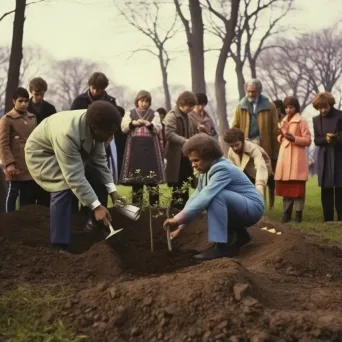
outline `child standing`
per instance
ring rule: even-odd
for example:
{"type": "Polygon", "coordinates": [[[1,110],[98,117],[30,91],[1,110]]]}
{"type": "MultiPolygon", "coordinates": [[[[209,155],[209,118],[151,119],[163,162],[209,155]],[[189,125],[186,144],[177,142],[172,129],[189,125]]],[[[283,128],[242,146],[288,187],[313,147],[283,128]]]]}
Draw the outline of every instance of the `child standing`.
{"type": "Polygon", "coordinates": [[[120,178],[120,183],[126,185],[132,185],[133,194],[132,198],[132,202],[139,205],[143,199],[143,187],[147,184],[149,191],[149,201],[151,205],[158,204],[159,202],[158,184],[165,181],[165,175],[163,159],[161,151],[161,145],[159,139],[159,135],[162,129],[159,113],[151,109],[152,96],[149,92],[142,90],[137,95],[135,101],[135,108],[127,112],[124,117],[121,124],[121,128],[124,133],[128,133],[120,178]]]}

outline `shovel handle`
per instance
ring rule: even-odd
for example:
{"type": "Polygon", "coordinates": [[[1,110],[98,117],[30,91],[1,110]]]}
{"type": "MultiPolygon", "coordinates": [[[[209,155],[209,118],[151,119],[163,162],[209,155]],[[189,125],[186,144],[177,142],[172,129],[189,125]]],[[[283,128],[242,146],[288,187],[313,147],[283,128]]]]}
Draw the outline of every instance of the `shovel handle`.
{"type": "Polygon", "coordinates": [[[172,251],[172,246],[170,234],[170,228],[168,225],[166,233],[167,237],[168,249],[170,251],[172,251]]]}

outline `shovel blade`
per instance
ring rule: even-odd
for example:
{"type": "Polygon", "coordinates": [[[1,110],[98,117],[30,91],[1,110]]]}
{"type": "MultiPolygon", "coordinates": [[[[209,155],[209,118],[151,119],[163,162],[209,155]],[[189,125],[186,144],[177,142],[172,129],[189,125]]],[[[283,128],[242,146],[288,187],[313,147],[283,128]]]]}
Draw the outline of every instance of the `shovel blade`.
{"type": "Polygon", "coordinates": [[[120,230],[111,231],[111,233],[105,238],[107,239],[122,231],[124,229],[118,229],[120,230]]]}

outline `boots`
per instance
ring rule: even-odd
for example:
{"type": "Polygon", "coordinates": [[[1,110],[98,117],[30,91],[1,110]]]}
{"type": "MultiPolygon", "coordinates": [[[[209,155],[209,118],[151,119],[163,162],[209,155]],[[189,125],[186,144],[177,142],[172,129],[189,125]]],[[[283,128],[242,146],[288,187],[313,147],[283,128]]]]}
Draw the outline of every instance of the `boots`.
{"type": "Polygon", "coordinates": [[[296,223],[301,223],[303,219],[303,212],[301,211],[296,211],[296,215],[295,220],[296,223]]]}
{"type": "Polygon", "coordinates": [[[291,221],[293,207],[293,203],[292,203],[289,205],[285,205],[285,202],[284,205],[284,210],[282,220],[281,222],[283,223],[287,223],[291,221]]]}

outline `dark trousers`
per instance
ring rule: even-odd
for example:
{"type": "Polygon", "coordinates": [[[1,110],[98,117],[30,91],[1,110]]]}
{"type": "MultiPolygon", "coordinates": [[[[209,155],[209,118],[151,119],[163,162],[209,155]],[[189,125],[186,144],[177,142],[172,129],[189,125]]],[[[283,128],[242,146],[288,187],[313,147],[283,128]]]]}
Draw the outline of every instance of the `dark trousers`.
{"type": "MultiPolygon", "coordinates": [[[[139,206],[143,201],[143,191],[144,185],[142,184],[134,184],[132,187],[132,203],[137,205],[139,206]]],[[[156,204],[159,205],[159,186],[157,185],[150,185],[152,186],[147,186],[147,191],[149,198],[149,204],[152,206],[156,204]]]]}
{"type": "Polygon", "coordinates": [[[8,184],[8,192],[6,202],[6,213],[15,211],[17,198],[19,197],[19,206],[21,207],[27,205],[34,204],[36,199],[36,185],[34,181],[9,181],[8,184]]]}
{"type": "Polygon", "coordinates": [[[38,205],[44,206],[49,208],[50,206],[50,193],[46,191],[37,184],[36,185],[36,200],[38,205]]]}
{"type": "Polygon", "coordinates": [[[340,187],[336,187],[332,188],[321,188],[321,201],[323,209],[324,222],[325,221],[333,221],[334,219],[334,207],[335,207],[337,214],[337,219],[338,221],[342,221],[342,188],[340,187]]]}
{"type": "MultiPolygon", "coordinates": [[[[52,244],[64,244],[66,245],[70,243],[71,233],[71,222],[73,211],[73,199],[74,195],[71,190],[62,191],[51,193],[50,216],[50,239],[52,244]]],[[[94,172],[86,172],[86,177],[93,188],[99,200],[103,206],[107,206],[108,197],[108,193],[104,185],[99,183],[94,172]]],[[[94,219],[93,212],[87,207],[82,207],[82,211],[92,219],[94,219]]]]}
{"type": "Polygon", "coordinates": [[[172,196],[171,207],[177,209],[181,211],[184,207],[189,198],[189,190],[190,186],[183,188],[183,182],[189,182],[189,177],[193,177],[193,171],[189,159],[186,157],[182,156],[178,180],[178,183],[168,183],[168,187],[172,187],[173,191],[172,196]]]}

